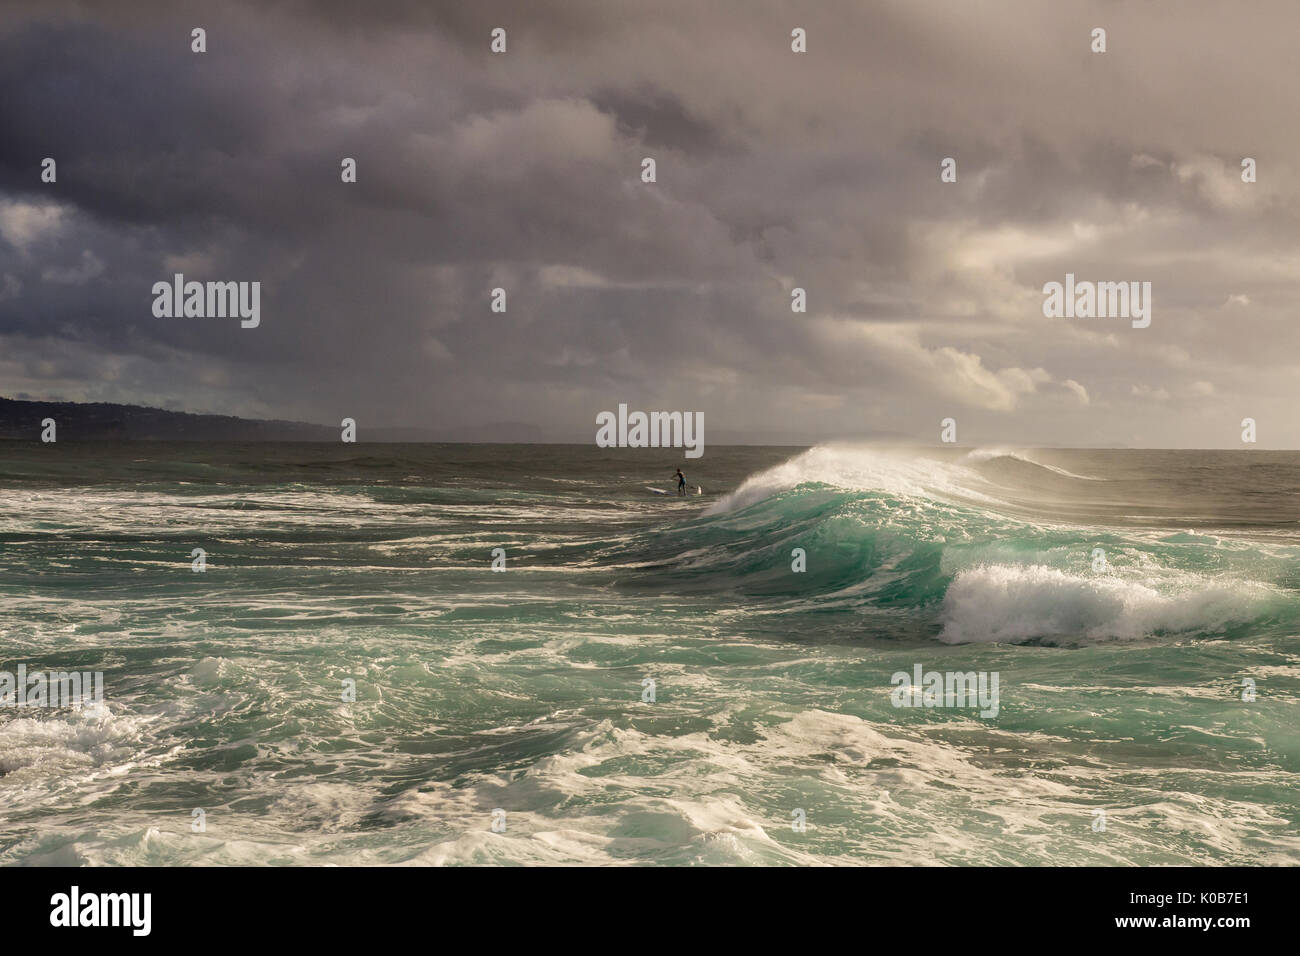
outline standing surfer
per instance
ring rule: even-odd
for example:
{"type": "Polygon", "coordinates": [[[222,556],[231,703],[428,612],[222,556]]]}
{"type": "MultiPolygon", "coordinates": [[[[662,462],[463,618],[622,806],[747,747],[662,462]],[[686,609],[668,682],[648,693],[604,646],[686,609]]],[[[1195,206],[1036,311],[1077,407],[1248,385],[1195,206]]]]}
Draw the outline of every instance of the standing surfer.
{"type": "Polygon", "coordinates": [[[686,496],[686,483],[684,475],[679,467],[676,471],[676,476],[678,480],[678,496],[686,496]]]}

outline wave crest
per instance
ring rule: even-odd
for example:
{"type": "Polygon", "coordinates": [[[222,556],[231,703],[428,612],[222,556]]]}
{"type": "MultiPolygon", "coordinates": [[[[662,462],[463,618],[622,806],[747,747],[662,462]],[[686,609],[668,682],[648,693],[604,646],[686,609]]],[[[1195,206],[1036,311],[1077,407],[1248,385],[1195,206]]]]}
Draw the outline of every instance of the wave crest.
{"type": "Polygon", "coordinates": [[[704,514],[713,515],[741,509],[804,484],[818,483],[853,491],[872,491],[918,497],[958,495],[986,500],[988,494],[980,487],[988,484],[972,469],[899,451],[842,444],[827,444],[814,447],[781,464],[751,476],[736,490],[712,505],[704,514]]]}
{"type": "Polygon", "coordinates": [[[989,642],[1018,643],[1033,639],[1071,638],[1132,640],[1158,633],[1207,633],[1254,621],[1282,596],[1273,588],[1252,581],[1189,579],[1176,593],[1162,593],[1142,582],[1101,575],[1088,577],[1041,565],[983,565],[959,572],[946,591],[941,616],[941,640],[950,643],[989,642]]]}

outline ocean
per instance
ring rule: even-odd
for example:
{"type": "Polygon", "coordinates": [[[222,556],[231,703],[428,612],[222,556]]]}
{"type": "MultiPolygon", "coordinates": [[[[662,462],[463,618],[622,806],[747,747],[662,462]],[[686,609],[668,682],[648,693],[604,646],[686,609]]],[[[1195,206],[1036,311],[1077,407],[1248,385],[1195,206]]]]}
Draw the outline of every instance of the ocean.
{"type": "Polygon", "coordinates": [[[0,863],[81,865],[374,864],[1035,865],[1296,864],[1300,858],[1300,454],[1291,452],[899,448],[835,443],[808,449],[710,446],[698,461],[673,450],[527,445],[42,443],[0,442],[0,670],[103,672],[103,701],[75,707],[0,706],[0,863]],[[977,676],[997,706],[925,691],[929,673],[977,676]],[[663,496],[680,466],[694,495],[663,496]]]}

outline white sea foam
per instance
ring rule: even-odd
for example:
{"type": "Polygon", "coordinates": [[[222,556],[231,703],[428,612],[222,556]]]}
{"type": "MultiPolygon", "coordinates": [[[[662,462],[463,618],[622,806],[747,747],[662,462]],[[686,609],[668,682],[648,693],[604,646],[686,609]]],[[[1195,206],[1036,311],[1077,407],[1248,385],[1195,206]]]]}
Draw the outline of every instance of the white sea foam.
{"type": "MultiPolygon", "coordinates": [[[[1,863],[81,865],[484,863],[1095,864],[1289,864],[1300,858],[1300,842],[1287,815],[1288,769],[1257,755],[1284,752],[1290,733],[1277,702],[1296,699],[1291,631],[1181,647],[1099,643],[1183,626],[1200,637],[1217,622],[1258,618],[1287,595],[1239,578],[1290,580],[1294,551],[1261,560],[1256,547],[1208,537],[1033,526],[935,502],[1003,493],[977,471],[1015,476],[1026,468],[980,466],[1006,449],[935,455],[827,445],[754,477],[719,512],[809,482],[887,494],[888,539],[868,580],[834,579],[778,601],[679,596],[651,572],[668,558],[703,579],[769,535],[773,515],[755,512],[756,535],[731,534],[750,518],[721,519],[723,535],[676,516],[650,534],[633,517],[646,503],[579,512],[603,548],[556,559],[567,567],[530,570],[522,549],[509,574],[487,575],[485,543],[521,541],[531,555],[584,542],[550,504],[381,504],[372,517],[352,492],[314,502],[301,488],[241,507],[243,492],[184,499],[74,492],[0,506],[0,520],[50,538],[49,554],[96,573],[53,589],[17,577],[0,598],[0,632],[28,660],[95,649],[100,665],[124,676],[110,719],[0,712],[1,863]],[[1058,623],[1077,642],[1091,630],[1097,646],[1063,652],[1043,648],[943,649],[953,668],[984,667],[968,655],[997,657],[1008,721],[1000,728],[965,714],[893,710],[886,675],[916,662],[915,633],[937,631],[936,615],[963,640],[990,640],[989,622],[1013,612],[1039,634],[1058,623]],[[192,575],[170,532],[200,528],[240,577],[192,575]],[[380,528],[376,541],[293,555],[295,536],[266,532],[313,528],[380,528]],[[1261,706],[1236,706],[1231,678],[1260,679],[1261,706]],[[1104,807],[1119,839],[1101,839],[1088,828],[1092,807],[1104,807]],[[881,586],[899,594],[919,583],[917,604],[873,603],[881,586]],[[1085,573],[1092,545],[1105,545],[1112,573],[1085,573]],[[1126,654],[1157,678],[1154,686],[1129,680],[1126,654]],[[471,549],[476,575],[427,574],[465,567],[457,549],[471,549]],[[358,701],[341,701],[338,678],[357,676],[358,701]],[[655,704],[639,702],[644,675],[659,681],[655,704]],[[540,526],[503,535],[499,524],[515,517],[540,526]],[[506,833],[489,830],[495,807],[509,811],[506,833]],[[207,810],[207,832],[190,831],[193,808],[207,810]],[[52,545],[68,526],[80,532],[64,552],[52,545]],[[907,640],[875,640],[900,620],[907,640]],[[794,809],[807,810],[808,832],[792,831],[794,809]],[[122,528],[150,543],[139,547],[121,548],[122,528]],[[952,595],[940,610],[938,588],[952,577],[952,595]],[[128,580],[102,558],[135,565],[128,580]],[[373,564],[363,548],[403,561],[373,564]],[[254,540],[258,561],[234,559],[254,540]],[[580,575],[594,565],[596,587],[584,588],[580,575]]],[[[874,501],[834,514],[809,567],[821,572],[879,511],[874,501]]]]}
{"type": "Polygon", "coordinates": [[[1022,450],[1005,447],[976,448],[953,461],[938,460],[912,450],[846,443],[829,443],[814,447],[781,464],[750,476],[736,491],[722,497],[705,511],[706,515],[721,514],[747,507],[766,498],[808,483],[819,483],[854,491],[875,491],[906,496],[955,498],[990,504],[1001,503],[1004,491],[979,473],[974,467],[1001,458],[1013,459],[1070,479],[1101,482],[1105,479],[1080,474],[1037,460],[1022,450]]]}
{"type": "Polygon", "coordinates": [[[844,444],[827,444],[815,447],[781,464],[747,478],[736,491],[725,496],[706,510],[704,514],[719,514],[741,509],[771,496],[807,483],[820,483],[849,490],[876,491],[907,496],[955,495],[984,501],[992,489],[977,472],[958,464],[951,464],[905,452],[867,446],[844,444]]]}
{"type": "Polygon", "coordinates": [[[1156,590],[1153,581],[1132,580],[1110,575],[1079,575],[1042,565],[982,565],[959,572],[946,592],[941,618],[944,625],[940,638],[949,643],[986,642],[1017,643],[1040,638],[1137,639],[1159,632],[1211,632],[1254,619],[1282,596],[1276,589],[1257,582],[1182,576],[1156,590]]]}
{"type": "Polygon", "coordinates": [[[50,716],[31,717],[22,716],[0,722],[0,775],[6,776],[8,785],[23,782],[36,784],[51,777],[69,774],[83,780],[101,773],[117,773],[134,765],[140,754],[146,721],[142,718],[113,716],[106,702],[79,710],[61,710],[50,716]]]}

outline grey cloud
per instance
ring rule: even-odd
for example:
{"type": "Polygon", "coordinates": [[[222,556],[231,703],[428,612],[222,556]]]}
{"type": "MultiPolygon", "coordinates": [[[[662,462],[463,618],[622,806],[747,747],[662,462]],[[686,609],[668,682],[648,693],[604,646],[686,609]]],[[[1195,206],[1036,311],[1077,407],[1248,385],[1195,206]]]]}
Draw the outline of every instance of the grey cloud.
{"type": "Polygon", "coordinates": [[[84,4],[4,3],[0,47],[0,201],[0,394],[23,391],[328,421],[350,413],[380,426],[528,421],[581,440],[595,411],[623,401],[705,411],[721,430],[831,435],[875,429],[932,440],[943,415],[961,415],[965,437],[1060,443],[1127,442],[1139,434],[1185,444],[1222,444],[1213,415],[1274,417],[1270,434],[1300,443],[1286,397],[1300,335],[1288,319],[1300,276],[1294,265],[1300,220],[1291,107],[1300,91],[1288,44],[1300,17],[1289,4],[1182,4],[1172,20],[1158,6],[832,2],[799,9],[776,3],[452,3],[84,4]],[[1152,280],[1156,298],[1152,328],[1043,319],[1041,285],[1070,271],[1087,278],[1152,280]],[[255,333],[218,320],[155,320],[148,288],[178,265],[190,278],[262,280],[264,322],[255,333]],[[1260,183],[1241,185],[1237,165],[1245,154],[1260,160],[1260,183]],[[1090,54],[1088,31],[1106,25],[1111,52],[1090,54]],[[507,27],[511,52],[492,56],[487,32],[507,27]],[[39,160],[58,158],[59,183],[39,183],[39,160]],[[809,54],[789,52],[789,30],[808,28],[809,54]],[[192,25],[209,30],[209,53],[189,52],[192,25]],[[790,287],[808,289],[809,313],[790,313],[790,287]],[[959,182],[939,183],[939,160],[957,158],[959,182]],[[343,156],[358,159],[359,183],[338,181],[343,156]],[[488,293],[506,286],[509,312],[490,313],[488,293]],[[660,182],[641,184],[639,162],[654,155],[660,182]]]}

